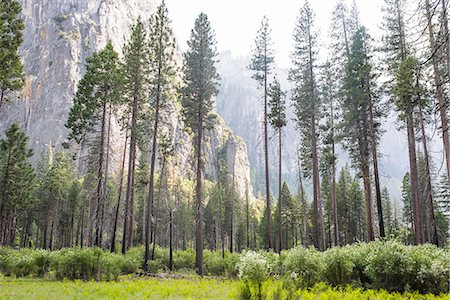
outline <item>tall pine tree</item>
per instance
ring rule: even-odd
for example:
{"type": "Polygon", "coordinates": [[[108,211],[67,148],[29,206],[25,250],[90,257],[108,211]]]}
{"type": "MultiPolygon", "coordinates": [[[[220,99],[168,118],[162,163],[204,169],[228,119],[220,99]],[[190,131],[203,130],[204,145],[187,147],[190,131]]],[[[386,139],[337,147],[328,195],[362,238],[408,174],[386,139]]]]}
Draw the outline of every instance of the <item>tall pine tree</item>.
{"type": "Polygon", "coordinates": [[[267,248],[272,250],[272,233],[271,212],[270,195],[269,174],[268,131],[268,87],[269,89],[268,76],[270,75],[274,61],[274,52],[272,48],[272,43],[270,35],[271,31],[267,17],[264,17],[261,23],[261,26],[255,39],[255,47],[253,51],[251,62],[249,68],[255,72],[253,78],[258,82],[259,87],[263,89],[264,109],[263,115],[264,121],[263,120],[264,131],[263,135],[264,141],[264,151],[265,173],[266,220],[267,224],[267,248]]]}
{"type": "Polygon", "coordinates": [[[204,163],[202,155],[202,147],[204,140],[204,130],[210,125],[212,117],[213,97],[218,93],[217,82],[219,77],[215,66],[217,53],[215,35],[206,14],[201,13],[196,20],[194,28],[191,33],[191,37],[188,42],[189,50],[185,53],[184,58],[183,78],[184,82],[182,103],[183,107],[183,115],[187,126],[194,134],[194,144],[196,160],[195,218],[196,226],[195,242],[196,254],[196,266],[198,274],[202,277],[204,272],[203,261],[203,222],[202,213],[203,207],[202,186],[204,163]]]}

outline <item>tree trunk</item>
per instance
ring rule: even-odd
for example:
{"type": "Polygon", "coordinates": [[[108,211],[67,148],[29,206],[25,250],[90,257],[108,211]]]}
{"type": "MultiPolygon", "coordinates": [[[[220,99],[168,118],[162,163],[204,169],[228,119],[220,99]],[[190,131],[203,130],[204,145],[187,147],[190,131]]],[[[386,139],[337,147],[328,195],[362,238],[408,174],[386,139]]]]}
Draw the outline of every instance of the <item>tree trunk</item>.
{"type": "Polygon", "coordinates": [[[322,203],[320,187],[320,176],[318,159],[317,146],[317,140],[315,115],[313,114],[311,118],[311,132],[312,150],[313,172],[314,201],[315,203],[315,219],[316,245],[323,252],[326,248],[324,223],[322,203]]]}
{"type": "Polygon", "coordinates": [[[420,244],[423,242],[422,231],[422,217],[420,201],[419,192],[418,174],[417,165],[415,137],[413,116],[413,112],[409,112],[407,116],[408,145],[410,165],[411,181],[412,205],[414,216],[414,230],[415,244],[420,244]]]}
{"type": "Polygon", "coordinates": [[[368,229],[368,240],[369,242],[374,240],[374,236],[372,212],[371,188],[370,177],[370,169],[368,163],[365,163],[362,169],[362,173],[364,186],[364,190],[366,206],[366,213],[368,229]]]}
{"type": "Polygon", "coordinates": [[[235,169],[236,157],[233,162],[233,166],[232,185],[232,194],[231,201],[230,220],[231,225],[230,228],[230,253],[233,253],[234,235],[234,212],[235,194],[236,196],[235,189],[235,169]]]}
{"type": "Polygon", "coordinates": [[[173,212],[171,209],[169,212],[169,268],[172,272],[173,268],[173,212]]]}
{"type": "Polygon", "coordinates": [[[125,165],[127,148],[128,140],[128,129],[126,129],[126,134],[125,138],[124,149],[122,158],[122,162],[119,179],[118,198],[116,207],[115,211],[115,215],[113,228],[111,244],[111,253],[115,253],[116,236],[117,232],[119,215],[122,196],[123,185],[123,181],[125,165]]]}
{"type": "Polygon", "coordinates": [[[200,108],[198,121],[197,136],[196,155],[197,159],[196,182],[196,212],[195,216],[196,226],[196,266],[198,274],[203,277],[204,270],[203,269],[203,247],[202,210],[202,171],[203,167],[202,160],[202,148],[203,132],[202,113],[200,108]]]}
{"type": "Polygon", "coordinates": [[[448,131],[448,127],[447,104],[444,98],[444,94],[442,78],[441,79],[438,60],[436,56],[436,44],[434,34],[431,11],[430,0],[425,1],[427,23],[429,34],[429,39],[432,56],[432,61],[434,77],[434,84],[436,89],[437,105],[440,113],[440,117],[442,129],[442,133],[443,145],[445,155],[447,172],[447,177],[450,182],[450,143],[448,131]]]}
{"type": "MultiPolygon", "coordinates": [[[[370,88],[369,91],[369,124],[371,147],[372,159],[373,165],[373,169],[375,185],[376,198],[378,217],[379,229],[380,237],[383,238],[385,237],[385,232],[383,214],[382,208],[381,191],[379,175],[378,161],[377,146],[376,134],[374,125],[373,108],[373,103],[370,88]]],[[[369,82],[366,83],[369,84],[369,82]]]]}
{"type": "Polygon", "coordinates": [[[250,247],[250,234],[249,230],[250,222],[250,207],[249,200],[248,187],[248,183],[246,179],[246,239],[247,249],[251,248],[250,247]]]}
{"type": "Polygon", "coordinates": [[[302,225],[303,232],[302,230],[303,240],[303,245],[306,246],[309,244],[308,239],[308,228],[307,211],[307,207],[302,181],[302,176],[300,160],[300,151],[301,150],[297,149],[297,154],[298,152],[297,159],[298,168],[299,188],[299,193],[301,204],[303,221],[302,219],[302,225]]]}
{"type": "Polygon", "coordinates": [[[271,212],[270,187],[269,180],[269,165],[268,142],[268,83],[267,79],[268,73],[268,65],[266,60],[267,56],[267,45],[265,45],[265,62],[264,67],[265,65],[264,74],[264,152],[265,168],[265,172],[266,204],[267,229],[267,247],[269,250],[272,249],[272,235],[271,212]]]}
{"type": "MultiPolygon", "coordinates": [[[[335,140],[334,117],[334,104],[332,101],[331,106],[331,119],[332,141],[332,163],[331,186],[331,197],[333,217],[334,231],[334,236],[335,246],[340,246],[339,233],[338,215],[337,206],[336,183],[336,165],[335,144],[335,140]]],[[[346,43],[347,45],[347,39],[345,36],[346,43]]],[[[344,24],[345,27],[345,21],[344,24]]],[[[346,32],[346,30],[343,31],[346,32]]],[[[331,244],[331,239],[330,242],[331,244]]]]}
{"type": "Polygon", "coordinates": [[[282,247],[282,196],[281,198],[282,190],[282,138],[282,133],[281,128],[282,127],[278,128],[278,137],[279,143],[278,147],[279,153],[279,172],[278,177],[279,183],[278,189],[279,193],[278,198],[278,237],[279,241],[278,248],[278,253],[281,253],[282,247]]]}
{"type": "Polygon", "coordinates": [[[97,240],[98,247],[102,247],[103,241],[104,220],[104,216],[106,201],[106,195],[108,182],[109,170],[110,145],[111,133],[112,106],[113,105],[109,104],[108,123],[107,137],[106,146],[106,150],[105,171],[104,176],[105,178],[103,186],[103,198],[101,202],[100,211],[100,216],[99,225],[97,228],[97,232],[96,234],[98,241],[97,240]]]}
{"type": "Polygon", "coordinates": [[[100,144],[99,155],[97,176],[96,205],[96,213],[95,226],[96,233],[95,242],[95,246],[101,247],[100,243],[99,230],[101,219],[101,209],[102,201],[104,201],[104,181],[103,183],[104,177],[104,172],[103,168],[104,158],[105,143],[106,127],[107,103],[106,100],[103,104],[102,119],[101,127],[100,144]]]}
{"type": "Polygon", "coordinates": [[[419,107],[419,114],[421,130],[421,134],[422,144],[424,152],[425,165],[426,171],[426,186],[424,191],[426,196],[427,202],[427,228],[429,232],[429,242],[434,244],[438,246],[438,239],[434,209],[431,178],[429,157],[428,150],[428,145],[427,141],[423,115],[422,111],[422,107],[419,107]]]}

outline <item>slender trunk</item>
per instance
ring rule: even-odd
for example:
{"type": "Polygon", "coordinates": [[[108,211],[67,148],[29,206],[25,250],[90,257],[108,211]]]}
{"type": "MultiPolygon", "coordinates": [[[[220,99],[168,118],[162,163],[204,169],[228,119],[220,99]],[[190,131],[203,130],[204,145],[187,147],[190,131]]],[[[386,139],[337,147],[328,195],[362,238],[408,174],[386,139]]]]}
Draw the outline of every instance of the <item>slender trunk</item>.
{"type": "Polygon", "coordinates": [[[278,246],[278,253],[281,253],[282,247],[282,196],[281,198],[282,190],[282,174],[281,176],[282,168],[282,135],[281,128],[282,127],[278,128],[278,138],[279,142],[278,146],[279,154],[279,168],[278,181],[279,179],[278,186],[278,193],[279,191],[278,198],[278,237],[279,241],[278,246]]]}
{"type": "Polygon", "coordinates": [[[250,247],[250,237],[249,233],[250,219],[250,210],[249,199],[248,188],[248,184],[246,180],[246,237],[247,249],[251,248],[250,247]]]}
{"type": "Polygon", "coordinates": [[[100,144],[98,165],[97,178],[96,203],[96,216],[95,225],[96,233],[95,242],[95,246],[100,247],[100,233],[99,229],[101,220],[101,205],[104,200],[104,181],[103,183],[104,177],[103,167],[104,159],[106,127],[107,103],[106,100],[103,104],[102,118],[101,129],[100,144]]]}
{"type": "Polygon", "coordinates": [[[134,180],[136,164],[137,124],[137,102],[138,100],[135,96],[133,100],[133,105],[131,117],[130,140],[130,146],[128,163],[127,186],[126,190],[124,227],[122,243],[122,253],[125,254],[128,249],[131,245],[133,239],[132,235],[134,223],[132,220],[134,218],[133,213],[134,192],[135,188],[134,180]]]}
{"type": "MultiPolygon", "coordinates": [[[[336,182],[336,163],[335,144],[335,140],[334,117],[334,104],[332,100],[331,105],[331,124],[332,146],[332,163],[331,186],[331,197],[333,217],[334,229],[334,236],[335,246],[340,246],[339,235],[338,213],[337,208],[336,182]]],[[[344,24],[345,27],[345,21],[344,24]]],[[[330,242],[331,244],[331,239],[330,242]]]]}
{"type": "Polygon", "coordinates": [[[173,210],[170,210],[169,215],[169,268],[172,272],[173,268],[173,210]]]}
{"type": "Polygon", "coordinates": [[[202,212],[202,171],[203,167],[202,160],[202,152],[201,150],[203,137],[202,110],[200,107],[199,112],[197,135],[196,155],[197,159],[196,182],[196,215],[195,219],[196,223],[196,265],[198,274],[203,277],[203,247],[202,212]]]}
{"type": "Polygon", "coordinates": [[[234,233],[234,212],[235,194],[236,196],[235,189],[235,169],[236,157],[233,162],[233,167],[232,186],[232,194],[231,201],[230,220],[231,225],[230,228],[230,253],[233,253],[234,233]]]}
{"type": "Polygon", "coordinates": [[[163,45],[163,30],[164,24],[163,22],[164,18],[162,18],[160,26],[158,47],[159,45],[157,60],[158,58],[157,84],[156,89],[155,117],[153,129],[152,146],[152,150],[150,166],[150,174],[149,187],[147,208],[146,223],[146,236],[145,243],[144,266],[144,270],[147,272],[148,268],[149,250],[151,237],[153,232],[153,223],[152,225],[154,210],[154,184],[155,164],[156,158],[157,138],[159,123],[160,106],[161,98],[162,68],[162,58],[163,45]]]}
{"type": "Polygon", "coordinates": [[[300,151],[301,150],[297,149],[298,154],[297,157],[298,170],[299,188],[299,193],[301,204],[303,221],[302,219],[303,231],[302,230],[303,239],[303,245],[306,246],[308,245],[308,228],[307,211],[306,198],[305,198],[303,186],[302,181],[301,167],[300,160],[300,151]]]}
{"type": "MultiPolygon", "coordinates": [[[[159,180],[158,189],[158,196],[156,200],[156,207],[160,207],[160,202],[161,196],[163,192],[163,186],[162,188],[163,182],[163,178],[165,177],[164,172],[165,174],[165,167],[166,161],[164,156],[162,159],[160,176],[159,180]]],[[[153,230],[152,230],[154,238],[153,239],[151,258],[151,261],[155,259],[156,240],[158,225],[158,217],[156,213],[157,211],[155,208],[153,215],[152,214],[154,222],[153,225],[153,230]]]]}
{"type": "Polygon", "coordinates": [[[316,239],[316,247],[323,251],[326,249],[325,235],[325,231],[323,213],[321,194],[320,187],[320,179],[318,159],[317,146],[317,139],[315,119],[314,113],[311,118],[312,157],[313,163],[313,177],[314,195],[316,215],[315,225],[316,239]]]}
{"type": "Polygon", "coordinates": [[[369,242],[374,240],[374,236],[372,212],[371,188],[370,177],[370,169],[368,163],[365,163],[362,169],[363,180],[364,186],[364,192],[365,196],[366,208],[368,231],[368,240],[369,242]]]}
{"type": "Polygon", "coordinates": [[[106,149],[105,172],[105,178],[103,186],[103,194],[104,196],[101,203],[100,212],[100,223],[97,228],[98,232],[97,234],[98,242],[98,247],[102,247],[103,242],[104,220],[106,201],[106,197],[107,187],[109,178],[109,167],[110,147],[111,133],[112,111],[112,106],[113,105],[109,104],[108,123],[107,138],[106,145],[106,149]]]}
{"type": "Polygon", "coordinates": [[[432,55],[432,61],[434,77],[434,83],[436,90],[437,104],[440,114],[440,121],[441,119],[443,146],[445,155],[447,171],[447,177],[450,182],[450,141],[448,131],[448,127],[447,104],[444,98],[443,82],[440,74],[438,58],[436,56],[436,44],[434,35],[434,31],[432,21],[431,9],[430,0],[425,1],[427,23],[428,27],[430,47],[432,55]]]}
{"type": "Polygon", "coordinates": [[[448,1],[446,0],[441,0],[442,15],[443,35],[445,38],[444,47],[445,45],[445,55],[447,68],[446,69],[447,73],[445,78],[449,78],[450,76],[450,44],[449,40],[450,38],[449,34],[448,17],[448,11],[447,13],[448,7],[448,1]]]}
{"type": "Polygon", "coordinates": [[[265,53],[264,60],[265,58],[264,67],[265,65],[264,72],[264,150],[265,168],[265,172],[266,204],[267,229],[267,247],[269,250],[272,249],[272,235],[271,212],[270,187],[269,180],[269,165],[268,142],[268,83],[267,79],[268,73],[268,66],[266,58],[267,58],[267,46],[266,44],[264,49],[265,53]]]}
{"type": "Polygon", "coordinates": [[[379,229],[380,237],[383,238],[385,237],[385,232],[383,214],[382,208],[381,189],[380,184],[378,162],[377,145],[375,127],[374,128],[373,105],[371,92],[369,91],[369,124],[371,148],[373,167],[375,186],[376,199],[378,216],[379,229]]]}
{"type": "Polygon", "coordinates": [[[415,244],[420,244],[423,242],[422,231],[422,217],[420,199],[418,191],[419,190],[418,175],[417,165],[415,137],[413,117],[413,113],[410,111],[407,116],[408,147],[409,152],[410,168],[411,178],[412,200],[412,204],[414,216],[414,230],[415,244]]]}
{"type": "Polygon", "coordinates": [[[429,231],[429,242],[434,244],[438,246],[438,237],[435,218],[434,209],[432,190],[431,176],[430,169],[430,165],[427,140],[422,109],[422,107],[419,107],[419,117],[420,121],[421,131],[422,146],[424,151],[424,155],[426,172],[426,184],[424,192],[426,196],[427,202],[427,228],[429,231]]]}
{"type": "Polygon", "coordinates": [[[0,92],[0,113],[1,111],[3,106],[5,95],[4,96],[5,92],[1,87],[0,92]]]}
{"type": "Polygon", "coordinates": [[[125,165],[127,148],[128,140],[128,129],[126,129],[126,134],[125,138],[124,149],[122,158],[122,162],[119,179],[118,198],[116,207],[115,211],[115,215],[113,228],[111,244],[111,253],[115,253],[116,236],[117,232],[119,215],[122,196],[123,184],[123,180],[125,165]]]}

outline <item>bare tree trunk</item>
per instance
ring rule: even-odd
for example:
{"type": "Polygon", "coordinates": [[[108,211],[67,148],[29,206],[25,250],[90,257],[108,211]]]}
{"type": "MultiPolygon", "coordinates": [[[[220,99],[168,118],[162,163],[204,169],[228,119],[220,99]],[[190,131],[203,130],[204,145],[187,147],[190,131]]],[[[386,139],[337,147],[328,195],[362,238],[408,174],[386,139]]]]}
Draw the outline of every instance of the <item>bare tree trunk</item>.
{"type": "Polygon", "coordinates": [[[432,61],[434,77],[434,83],[436,90],[437,104],[440,114],[441,123],[442,129],[442,133],[443,145],[446,161],[447,173],[447,177],[450,181],[450,143],[448,131],[448,126],[447,105],[444,98],[444,94],[442,78],[441,79],[438,60],[436,56],[436,44],[434,34],[431,11],[431,6],[429,0],[425,0],[426,13],[427,23],[429,34],[430,50],[431,48],[432,58],[431,56],[432,61]]]}
{"type": "Polygon", "coordinates": [[[317,148],[316,122],[314,113],[311,118],[311,130],[312,150],[313,172],[314,199],[315,203],[315,221],[316,243],[316,247],[323,251],[326,249],[325,232],[323,213],[321,194],[320,187],[320,179],[317,148]]]}
{"type": "Polygon", "coordinates": [[[272,249],[272,234],[271,211],[270,189],[269,178],[269,165],[268,142],[268,83],[267,79],[268,73],[268,64],[266,60],[267,56],[267,46],[266,44],[264,49],[265,53],[264,58],[265,58],[264,67],[265,65],[264,74],[264,152],[265,168],[265,172],[266,202],[266,206],[267,228],[267,247],[269,250],[272,249]]]}
{"type": "Polygon", "coordinates": [[[282,196],[281,198],[282,190],[282,139],[282,135],[281,128],[282,127],[278,128],[278,135],[279,143],[278,147],[279,153],[279,172],[278,177],[279,183],[278,189],[279,193],[278,204],[278,237],[279,241],[278,246],[278,253],[281,253],[282,247],[282,196]]]}
{"type": "Polygon", "coordinates": [[[409,152],[410,168],[412,196],[412,205],[414,216],[414,230],[415,244],[420,244],[423,242],[422,231],[422,215],[421,210],[420,199],[418,191],[419,189],[417,163],[416,152],[415,135],[414,130],[413,113],[409,112],[407,116],[408,145],[409,152]]]}
{"type": "Polygon", "coordinates": [[[103,171],[105,143],[106,127],[107,104],[105,101],[103,105],[101,129],[99,155],[97,177],[96,204],[95,210],[96,210],[95,228],[96,232],[95,241],[95,246],[100,247],[100,235],[99,237],[100,232],[101,214],[101,209],[102,201],[104,201],[104,169],[103,171]]]}
{"type": "Polygon", "coordinates": [[[423,145],[425,163],[426,171],[426,186],[424,191],[426,196],[427,202],[427,228],[429,232],[429,242],[430,242],[438,246],[438,239],[434,209],[431,178],[429,157],[428,150],[428,145],[427,141],[425,128],[424,123],[424,119],[422,111],[422,107],[419,107],[419,116],[421,129],[422,147],[423,145]]]}
{"type": "Polygon", "coordinates": [[[362,169],[362,173],[364,186],[364,190],[366,206],[366,213],[368,229],[368,241],[372,241],[374,240],[374,236],[372,210],[372,201],[370,178],[370,169],[368,164],[365,164],[363,168],[362,169]]]}
{"type": "Polygon", "coordinates": [[[231,201],[230,220],[231,225],[230,228],[230,253],[233,253],[234,233],[234,210],[235,194],[236,196],[235,189],[235,167],[236,157],[233,162],[233,166],[232,183],[232,194],[231,201]]]}
{"type": "MultiPolygon", "coordinates": [[[[378,217],[379,229],[380,237],[383,238],[385,237],[385,231],[383,215],[382,207],[381,192],[378,163],[377,145],[376,134],[374,125],[373,108],[373,103],[371,93],[369,89],[369,124],[371,147],[373,169],[375,185],[376,198],[378,217]]],[[[369,80],[367,83],[369,84],[369,80]]]]}
{"type": "Polygon", "coordinates": [[[119,180],[118,197],[115,213],[114,223],[112,235],[111,248],[111,253],[115,253],[116,236],[117,232],[119,215],[122,196],[123,185],[123,181],[125,165],[127,148],[128,140],[128,129],[126,129],[126,134],[125,138],[124,149],[122,159],[122,163],[119,180]]]}
{"type": "Polygon", "coordinates": [[[196,226],[196,265],[198,274],[203,277],[204,270],[203,265],[203,230],[202,207],[202,172],[203,168],[202,157],[202,151],[203,129],[203,125],[202,121],[203,117],[200,109],[199,113],[197,133],[196,157],[197,157],[196,184],[196,212],[195,216],[196,226]]]}
{"type": "Polygon", "coordinates": [[[100,218],[99,223],[97,229],[97,234],[96,234],[98,242],[98,247],[102,247],[103,236],[104,224],[104,214],[106,202],[106,195],[109,176],[109,166],[110,148],[111,130],[112,106],[113,105],[109,104],[108,123],[107,137],[106,146],[105,171],[104,176],[105,177],[103,187],[103,198],[101,202],[100,211],[100,218]]]}
{"type": "Polygon", "coordinates": [[[298,147],[297,151],[298,155],[297,156],[298,171],[299,187],[299,193],[301,204],[300,202],[302,209],[302,215],[303,219],[302,222],[303,228],[302,226],[303,232],[302,230],[303,240],[303,245],[306,246],[309,244],[308,239],[308,227],[307,212],[307,208],[302,181],[302,176],[300,160],[300,151],[298,147]]]}
{"type": "MultiPolygon", "coordinates": [[[[331,106],[331,119],[332,141],[332,163],[331,186],[331,197],[333,217],[334,229],[334,236],[335,246],[340,246],[339,233],[338,215],[337,206],[336,183],[336,165],[335,144],[335,140],[334,117],[334,104],[332,101],[331,106]]],[[[347,45],[347,39],[345,36],[346,43],[347,45]]],[[[345,27],[345,21],[344,23],[344,29],[345,27]]],[[[346,30],[344,30],[344,31],[346,35],[346,30]]],[[[331,244],[331,239],[330,242],[331,244]]]]}
{"type": "Polygon", "coordinates": [[[248,187],[248,183],[246,179],[246,237],[247,249],[251,248],[250,247],[250,235],[249,231],[250,221],[250,207],[249,200],[248,187]]]}

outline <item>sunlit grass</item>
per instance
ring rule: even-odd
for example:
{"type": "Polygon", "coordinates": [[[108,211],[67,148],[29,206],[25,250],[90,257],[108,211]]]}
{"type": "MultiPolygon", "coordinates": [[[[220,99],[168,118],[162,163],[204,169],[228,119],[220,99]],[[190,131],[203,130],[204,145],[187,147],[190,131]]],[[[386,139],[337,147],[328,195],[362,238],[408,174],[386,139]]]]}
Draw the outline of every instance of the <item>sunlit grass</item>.
{"type": "MultiPolygon", "coordinates": [[[[117,281],[106,282],[62,281],[24,278],[18,279],[7,277],[0,277],[0,299],[55,299],[59,300],[66,299],[239,299],[240,289],[244,284],[237,280],[203,279],[193,276],[182,279],[139,278],[124,277],[117,281]]],[[[300,290],[290,293],[283,289],[282,281],[270,280],[264,283],[264,299],[292,299],[317,300],[347,299],[356,300],[360,299],[381,300],[390,300],[410,299],[421,300],[450,299],[449,295],[436,296],[432,295],[422,295],[418,293],[394,294],[384,291],[380,291],[346,288],[334,289],[324,284],[319,284],[310,289],[300,290]]]]}

